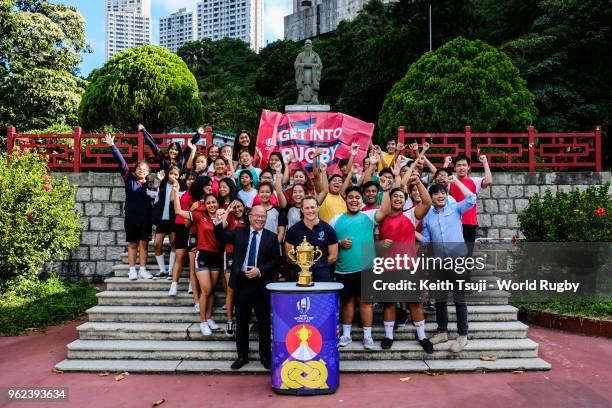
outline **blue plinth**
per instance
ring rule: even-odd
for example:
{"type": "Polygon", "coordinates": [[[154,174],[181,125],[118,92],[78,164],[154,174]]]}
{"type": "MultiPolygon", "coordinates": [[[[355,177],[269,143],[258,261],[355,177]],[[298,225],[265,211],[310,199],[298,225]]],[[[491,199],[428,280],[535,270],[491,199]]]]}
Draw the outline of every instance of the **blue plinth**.
{"type": "Polygon", "coordinates": [[[266,285],[271,297],[272,331],[272,389],[279,394],[304,395],[334,394],[339,385],[338,321],[339,317],[339,292],[343,284],[323,282],[310,287],[297,287],[295,283],[274,283],[266,285]]]}

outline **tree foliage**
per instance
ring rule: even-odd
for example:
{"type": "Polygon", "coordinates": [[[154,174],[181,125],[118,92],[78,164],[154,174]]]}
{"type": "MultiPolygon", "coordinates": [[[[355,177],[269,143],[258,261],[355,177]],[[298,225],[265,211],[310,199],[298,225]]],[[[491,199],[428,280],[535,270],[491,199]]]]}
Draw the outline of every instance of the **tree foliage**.
{"type": "Polygon", "coordinates": [[[548,131],[582,131],[591,129],[595,124],[612,125],[612,52],[612,8],[608,0],[539,0],[537,9],[539,15],[533,20],[531,30],[503,45],[502,49],[509,54],[520,69],[536,99],[536,105],[539,111],[537,126],[548,131]]]}
{"type": "Polygon", "coordinates": [[[254,76],[259,66],[260,57],[251,50],[247,44],[238,39],[225,38],[218,41],[205,39],[189,43],[179,49],[178,54],[186,63],[197,79],[203,106],[203,119],[205,123],[209,123],[220,129],[233,130],[245,129],[256,130],[260,113],[265,104],[265,100],[253,90],[254,76]]]}
{"type": "Polygon", "coordinates": [[[74,209],[74,195],[77,187],[70,185],[66,179],[53,178],[47,174],[46,164],[43,157],[32,151],[21,152],[16,148],[10,161],[0,159],[0,280],[12,278],[19,275],[33,275],[47,262],[67,254],[69,250],[78,246],[82,225],[78,221],[79,215],[74,209]]]}
{"type": "Polygon", "coordinates": [[[483,132],[496,131],[522,131],[535,120],[536,114],[533,95],[527,89],[518,69],[514,66],[507,55],[495,48],[479,40],[472,41],[459,37],[433,52],[426,53],[416,62],[410,66],[405,76],[394,86],[386,98],[379,117],[379,131],[383,134],[395,134],[399,125],[406,125],[409,130],[420,132],[460,132],[466,124],[470,124],[475,131],[483,132]]]}
{"type": "Polygon", "coordinates": [[[115,55],[100,69],[94,71],[79,108],[79,118],[81,124],[86,131],[100,129],[107,125],[121,131],[133,130],[138,123],[145,123],[149,129],[155,132],[167,131],[173,128],[197,128],[202,122],[202,106],[199,98],[196,80],[183,60],[163,47],[150,45],[133,48],[115,55]]]}
{"type": "Polygon", "coordinates": [[[57,123],[76,125],[77,111],[86,81],[76,76],[78,65],[82,59],[79,53],[89,52],[89,47],[86,42],[84,20],[74,7],[37,0],[0,0],[0,126],[14,125],[23,131],[38,128],[44,128],[57,123]]]}

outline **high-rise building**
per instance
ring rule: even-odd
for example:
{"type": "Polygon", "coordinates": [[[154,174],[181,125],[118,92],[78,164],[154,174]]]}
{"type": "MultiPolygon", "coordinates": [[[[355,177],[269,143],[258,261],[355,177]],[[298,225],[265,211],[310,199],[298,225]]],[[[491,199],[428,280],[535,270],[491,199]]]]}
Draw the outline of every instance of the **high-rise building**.
{"type": "Polygon", "coordinates": [[[105,52],[106,60],[120,52],[136,46],[151,44],[151,0],[106,0],[106,23],[105,52]]]}
{"type": "MultiPolygon", "coordinates": [[[[341,21],[345,20],[349,21],[354,19],[367,3],[370,0],[293,0],[293,13],[284,17],[284,37],[286,40],[299,41],[309,38],[315,37],[335,30],[341,21]]],[[[383,0],[383,3],[391,2],[396,0],[383,0]]]]}
{"type": "Polygon", "coordinates": [[[245,42],[250,44],[250,48],[257,52],[263,47],[263,0],[202,0],[197,7],[197,39],[210,38],[208,39],[217,40],[228,37],[241,39],[245,42]]]}
{"type": "Polygon", "coordinates": [[[194,11],[189,11],[185,8],[181,8],[178,12],[174,13],[169,16],[161,18],[159,30],[160,34],[160,44],[175,53],[176,53],[181,46],[196,39],[196,17],[194,11]]]}

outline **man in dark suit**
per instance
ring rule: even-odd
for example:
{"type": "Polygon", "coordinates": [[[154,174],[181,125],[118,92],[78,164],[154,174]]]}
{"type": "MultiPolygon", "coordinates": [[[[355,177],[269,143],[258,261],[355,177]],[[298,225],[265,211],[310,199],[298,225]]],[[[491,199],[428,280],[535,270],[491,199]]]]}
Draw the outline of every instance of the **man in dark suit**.
{"type": "Polygon", "coordinates": [[[238,357],[230,368],[239,369],[249,362],[249,322],[251,318],[251,311],[254,307],[259,327],[259,352],[261,363],[266,369],[270,369],[271,361],[270,297],[265,285],[272,281],[272,272],[279,268],[279,249],[277,235],[263,228],[266,222],[267,212],[262,206],[253,206],[248,217],[250,226],[236,229],[231,231],[224,231],[221,223],[215,225],[215,233],[219,240],[234,245],[233,259],[229,283],[234,292],[237,326],[236,338],[238,357]]]}

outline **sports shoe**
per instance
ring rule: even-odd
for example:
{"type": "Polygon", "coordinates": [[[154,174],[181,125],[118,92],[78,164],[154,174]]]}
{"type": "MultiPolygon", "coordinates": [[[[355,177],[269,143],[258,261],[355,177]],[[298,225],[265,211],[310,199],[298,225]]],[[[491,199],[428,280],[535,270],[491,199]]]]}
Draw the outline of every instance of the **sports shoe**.
{"type": "Polygon", "coordinates": [[[178,286],[177,282],[172,282],[168,293],[168,296],[176,296],[177,294],[177,290],[178,286]]]}
{"type": "Polygon", "coordinates": [[[131,268],[129,269],[128,278],[131,280],[137,280],[138,278],[138,273],[135,268],[131,268]]]}
{"type": "Polygon", "coordinates": [[[165,272],[161,272],[161,271],[157,273],[152,278],[157,280],[162,278],[167,277],[167,273],[165,272]]]}
{"type": "Polygon", "coordinates": [[[429,354],[433,354],[434,349],[433,346],[432,342],[428,339],[426,338],[422,340],[418,339],[418,337],[417,336],[417,341],[421,346],[426,353],[429,354]]]}
{"type": "Polygon", "coordinates": [[[233,322],[227,322],[226,324],[225,335],[229,337],[233,336],[235,332],[235,323],[233,322]]]}
{"type": "Polygon", "coordinates": [[[427,311],[436,311],[436,309],[434,303],[430,301],[427,301],[424,306],[424,309],[427,311]]]}
{"type": "Polygon", "coordinates": [[[197,314],[198,313],[199,315],[200,311],[200,306],[199,302],[195,302],[194,304],[194,308],[197,314]]]}
{"type": "Polygon", "coordinates": [[[441,343],[449,341],[448,340],[448,334],[445,332],[439,332],[429,338],[430,341],[433,345],[441,343]]]}
{"type": "Polygon", "coordinates": [[[200,329],[203,336],[210,336],[212,333],[211,329],[208,324],[207,322],[201,322],[200,325],[200,329]]]}
{"type": "Polygon", "coordinates": [[[153,278],[153,277],[146,269],[141,267],[138,272],[138,277],[141,279],[146,279],[148,280],[153,278]]]}
{"type": "Polygon", "coordinates": [[[467,343],[468,343],[467,336],[458,336],[452,343],[449,349],[452,353],[457,353],[463,350],[467,343]]]}
{"type": "Polygon", "coordinates": [[[349,345],[351,342],[352,344],[352,338],[349,336],[344,336],[344,335],[339,338],[338,346],[341,347],[343,347],[349,345]]]}
{"type": "Polygon", "coordinates": [[[364,335],[363,342],[363,347],[367,350],[375,350],[375,344],[372,338],[373,337],[365,337],[364,335]]]}
{"type": "Polygon", "coordinates": [[[386,337],[381,341],[381,349],[385,350],[389,350],[392,347],[393,341],[394,340],[386,337]]]}
{"type": "Polygon", "coordinates": [[[207,323],[211,330],[215,330],[219,329],[219,326],[215,323],[213,319],[212,318],[207,320],[207,323]]]}
{"type": "Polygon", "coordinates": [[[172,272],[171,272],[167,273],[166,281],[167,280],[171,280],[173,279],[173,275],[172,272]]]}

